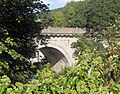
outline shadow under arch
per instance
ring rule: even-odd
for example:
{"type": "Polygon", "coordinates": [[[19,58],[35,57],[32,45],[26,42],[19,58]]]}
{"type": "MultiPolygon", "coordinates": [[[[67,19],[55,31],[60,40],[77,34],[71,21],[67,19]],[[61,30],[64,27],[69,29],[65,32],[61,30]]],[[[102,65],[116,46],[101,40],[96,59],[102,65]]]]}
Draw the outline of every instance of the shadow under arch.
{"type": "Polygon", "coordinates": [[[43,54],[47,59],[48,61],[51,65],[54,71],[57,72],[61,71],[62,69],[68,66],[70,66],[70,58],[67,53],[68,52],[66,52],[59,46],[52,44],[47,44],[45,45],[40,45],[38,48],[43,54]]]}

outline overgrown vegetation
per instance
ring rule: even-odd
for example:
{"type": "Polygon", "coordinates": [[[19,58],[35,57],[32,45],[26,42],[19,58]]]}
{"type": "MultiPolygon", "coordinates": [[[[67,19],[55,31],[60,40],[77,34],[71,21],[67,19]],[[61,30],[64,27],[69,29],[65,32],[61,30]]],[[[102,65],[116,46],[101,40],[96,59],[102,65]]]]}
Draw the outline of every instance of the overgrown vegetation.
{"type": "MultiPolygon", "coordinates": [[[[78,36],[78,41],[72,45],[76,49],[76,53],[75,54],[78,59],[78,61],[75,66],[70,68],[71,69],[66,69],[59,74],[55,74],[51,69],[49,64],[47,64],[45,68],[41,71],[38,71],[34,78],[34,79],[27,81],[27,83],[23,83],[27,77],[29,73],[29,71],[27,71],[29,67],[22,62],[27,60],[26,59],[24,55],[23,56],[16,51],[16,48],[19,47],[19,46],[15,40],[14,42],[14,37],[10,36],[7,28],[0,27],[0,74],[1,72],[0,79],[0,94],[119,94],[120,92],[120,15],[119,0],[89,0],[91,1],[86,0],[81,2],[85,4],[89,4],[89,10],[85,10],[87,19],[82,23],[81,21],[79,22],[83,24],[78,25],[78,27],[82,27],[86,26],[86,28],[87,32],[83,35],[82,36],[78,36]],[[19,75],[20,72],[20,77],[23,75],[24,78],[20,78],[23,80],[19,80],[19,75]],[[14,80],[15,78],[14,83],[13,85],[13,78],[14,80]],[[12,80],[10,80],[12,75],[12,80]],[[21,66],[21,65],[25,65],[26,66],[21,66]],[[110,5],[109,7],[108,9],[108,5],[110,5]],[[8,58],[10,57],[11,59],[8,58]],[[17,67],[16,65],[17,62],[17,67]]],[[[76,27],[74,23],[69,23],[71,28],[75,26],[76,27]]],[[[64,25],[60,20],[59,24],[64,25]]],[[[71,13],[68,15],[72,17],[71,13]]],[[[74,8],[76,9],[82,9],[80,8],[74,8]]],[[[73,11],[70,10],[68,13],[73,11]]],[[[75,21],[71,21],[69,22],[73,22],[75,21]]],[[[74,3],[76,2],[71,2],[74,3]]]]}
{"type": "MultiPolygon", "coordinates": [[[[6,75],[11,79],[12,83],[16,83],[14,82],[19,81],[25,83],[29,80],[30,80],[30,76],[32,73],[32,66],[28,60],[31,57],[35,54],[35,48],[36,46],[34,42],[34,38],[39,34],[42,29],[43,29],[44,25],[41,21],[37,22],[36,23],[37,14],[42,12],[43,13],[48,11],[48,7],[44,4],[45,3],[39,2],[33,0],[0,0],[0,76],[6,75]]],[[[41,19],[43,19],[42,16],[41,19]]]]}
{"type": "Polygon", "coordinates": [[[19,82],[16,82],[15,85],[12,85],[10,79],[5,75],[1,77],[0,82],[0,88],[1,94],[119,94],[120,92],[120,45],[118,40],[119,40],[118,36],[120,36],[120,30],[118,26],[120,25],[120,21],[116,20],[114,24],[113,23],[111,27],[109,27],[109,35],[114,37],[107,38],[106,43],[107,43],[105,47],[104,47],[103,43],[100,43],[96,42],[92,39],[88,38],[84,36],[79,39],[75,46],[79,52],[77,55],[79,61],[77,62],[75,66],[69,69],[65,69],[62,73],[56,75],[51,69],[48,63],[46,66],[41,72],[39,70],[38,72],[33,80],[27,83],[28,84],[23,84],[19,82]]]}

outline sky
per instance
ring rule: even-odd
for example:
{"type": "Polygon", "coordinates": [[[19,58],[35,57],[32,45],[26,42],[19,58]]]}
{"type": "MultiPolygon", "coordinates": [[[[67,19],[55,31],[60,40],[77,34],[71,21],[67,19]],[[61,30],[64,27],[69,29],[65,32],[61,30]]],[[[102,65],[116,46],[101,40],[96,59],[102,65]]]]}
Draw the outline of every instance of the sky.
{"type": "Polygon", "coordinates": [[[79,0],[40,0],[42,1],[46,4],[49,4],[50,11],[52,9],[61,8],[59,7],[64,7],[67,2],[74,1],[81,1],[79,0]]]}

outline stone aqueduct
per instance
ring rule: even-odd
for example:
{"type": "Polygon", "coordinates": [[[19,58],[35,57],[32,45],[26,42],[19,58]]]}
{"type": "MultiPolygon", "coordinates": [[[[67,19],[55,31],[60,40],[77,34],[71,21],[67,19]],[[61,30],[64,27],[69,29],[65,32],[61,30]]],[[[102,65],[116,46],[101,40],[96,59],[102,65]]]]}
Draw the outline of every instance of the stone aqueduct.
{"type": "Polygon", "coordinates": [[[31,59],[33,63],[34,62],[40,62],[41,58],[45,57],[46,59],[47,57],[48,62],[50,62],[52,67],[54,71],[58,72],[63,68],[67,66],[72,66],[75,61],[76,61],[73,52],[74,54],[74,50],[71,46],[72,43],[77,41],[77,38],[74,37],[75,34],[79,35],[84,33],[85,31],[83,29],[77,28],[67,28],[49,27],[46,29],[42,30],[42,32],[40,34],[41,38],[40,40],[38,39],[37,38],[36,43],[38,46],[36,53],[36,57],[31,59]]]}

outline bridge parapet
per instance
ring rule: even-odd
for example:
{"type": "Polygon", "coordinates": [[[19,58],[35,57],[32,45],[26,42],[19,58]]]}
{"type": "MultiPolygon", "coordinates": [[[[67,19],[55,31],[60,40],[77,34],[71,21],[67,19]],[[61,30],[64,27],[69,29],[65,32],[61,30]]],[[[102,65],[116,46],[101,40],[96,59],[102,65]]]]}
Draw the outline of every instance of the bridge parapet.
{"type": "Polygon", "coordinates": [[[67,28],[61,27],[63,28],[59,27],[49,27],[47,28],[42,30],[41,35],[50,36],[64,36],[62,37],[67,36],[72,37],[74,35],[79,35],[85,33],[85,29],[77,28],[67,28]]]}

